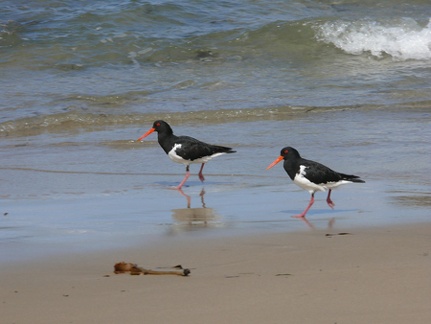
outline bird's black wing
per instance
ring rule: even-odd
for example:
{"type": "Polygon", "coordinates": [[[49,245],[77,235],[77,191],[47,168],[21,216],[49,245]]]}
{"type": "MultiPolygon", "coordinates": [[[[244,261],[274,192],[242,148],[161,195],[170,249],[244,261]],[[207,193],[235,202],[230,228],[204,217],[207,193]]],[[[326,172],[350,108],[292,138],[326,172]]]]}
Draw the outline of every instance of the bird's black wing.
{"type": "Polygon", "coordinates": [[[323,184],[329,182],[336,182],[342,180],[342,175],[337,172],[329,168],[324,165],[317,162],[312,161],[303,159],[300,165],[305,166],[305,177],[312,182],[318,184],[323,184]]]}
{"type": "Polygon", "coordinates": [[[175,144],[181,144],[181,148],[176,148],[176,153],[182,157],[187,160],[191,160],[192,161],[206,156],[210,156],[217,153],[233,153],[232,149],[228,147],[213,145],[203,142],[191,137],[187,136],[181,136],[176,139],[175,144]]]}
{"type": "Polygon", "coordinates": [[[330,182],[336,182],[344,180],[354,182],[361,183],[365,182],[358,176],[354,175],[350,175],[337,172],[317,162],[312,161],[303,159],[303,165],[306,166],[305,170],[307,179],[313,182],[318,184],[322,184],[330,182]]]}

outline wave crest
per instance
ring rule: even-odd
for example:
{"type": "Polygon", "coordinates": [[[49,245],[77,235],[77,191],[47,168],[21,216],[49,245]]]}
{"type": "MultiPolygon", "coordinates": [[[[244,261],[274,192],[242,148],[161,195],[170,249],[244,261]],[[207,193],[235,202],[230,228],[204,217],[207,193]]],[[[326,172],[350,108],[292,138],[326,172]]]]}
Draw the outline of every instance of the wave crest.
{"type": "Polygon", "coordinates": [[[382,23],[374,21],[353,21],[355,22],[341,21],[327,22],[318,27],[317,38],[321,41],[333,45],[349,54],[358,55],[365,53],[369,53],[378,58],[388,55],[396,60],[431,60],[431,19],[425,27],[421,27],[415,20],[407,18],[386,23],[382,23]]]}

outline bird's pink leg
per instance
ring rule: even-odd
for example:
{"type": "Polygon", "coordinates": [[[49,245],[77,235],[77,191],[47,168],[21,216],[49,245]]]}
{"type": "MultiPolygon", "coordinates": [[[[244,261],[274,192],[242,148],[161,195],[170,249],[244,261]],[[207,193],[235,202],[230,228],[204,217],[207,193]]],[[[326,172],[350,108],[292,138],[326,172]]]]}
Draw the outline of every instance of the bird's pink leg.
{"type": "Polygon", "coordinates": [[[186,174],[184,178],[181,182],[176,188],[176,189],[180,190],[190,176],[189,166],[187,166],[186,169],[186,174]]]}
{"type": "Polygon", "coordinates": [[[202,163],[200,170],[198,174],[199,178],[201,181],[202,183],[205,179],[203,175],[202,172],[202,171],[204,167],[205,163],[202,163]]]}
{"type": "Polygon", "coordinates": [[[291,217],[298,218],[304,218],[306,214],[313,204],[314,202],[314,192],[311,196],[310,201],[308,205],[304,211],[300,214],[293,216],[291,217]]]}
{"type": "Polygon", "coordinates": [[[331,190],[330,188],[328,194],[326,201],[329,207],[333,209],[335,205],[331,199],[330,200],[331,190]]]}

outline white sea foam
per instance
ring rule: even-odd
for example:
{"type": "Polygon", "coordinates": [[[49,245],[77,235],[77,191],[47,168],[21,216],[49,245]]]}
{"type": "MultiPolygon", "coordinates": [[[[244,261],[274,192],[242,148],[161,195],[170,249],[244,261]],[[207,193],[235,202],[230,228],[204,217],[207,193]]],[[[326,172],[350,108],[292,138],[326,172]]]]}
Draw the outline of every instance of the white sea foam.
{"type": "Polygon", "coordinates": [[[337,47],[350,54],[357,55],[368,53],[379,58],[388,55],[397,60],[431,60],[431,20],[425,27],[421,27],[417,22],[412,19],[405,19],[384,23],[365,20],[352,22],[344,21],[327,22],[318,27],[318,31],[317,35],[318,39],[326,43],[332,44],[337,47]]]}

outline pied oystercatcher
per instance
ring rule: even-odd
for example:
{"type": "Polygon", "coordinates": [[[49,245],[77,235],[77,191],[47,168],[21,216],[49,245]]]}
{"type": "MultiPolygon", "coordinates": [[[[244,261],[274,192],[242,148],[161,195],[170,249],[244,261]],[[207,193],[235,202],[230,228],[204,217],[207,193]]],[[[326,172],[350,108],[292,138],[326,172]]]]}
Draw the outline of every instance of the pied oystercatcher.
{"type": "Polygon", "coordinates": [[[271,168],[284,159],[284,169],[295,184],[307,191],[311,194],[310,201],[306,209],[300,214],[293,217],[304,217],[313,204],[314,202],[314,193],[317,191],[324,191],[329,190],[326,201],[329,207],[333,208],[335,204],[333,202],[330,197],[332,189],[347,183],[363,183],[365,182],[355,175],[349,175],[337,172],[317,162],[316,162],[302,158],[297,150],[291,147],[284,147],[281,151],[280,156],[271,163],[267,168],[267,170],[271,168]]]}
{"type": "Polygon", "coordinates": [[[155,131],[158,133],[158,142],[163,149],[172,161],[186,165],[186,174],[184,178],[176,188],[181,190],[181,188],[190,176],[189,165],[193,163],[202,163],[198,176],[202,183],[205,179],[202,172],[205,163],[213,158],[226,153],[236,153],[231,148],[222,146],[208,144],[188,136],[177,136],[173,134],[173,130],[168,123],[162,120],[157,120],[149,130],[137,140],[140,141],[155,131]]]}

